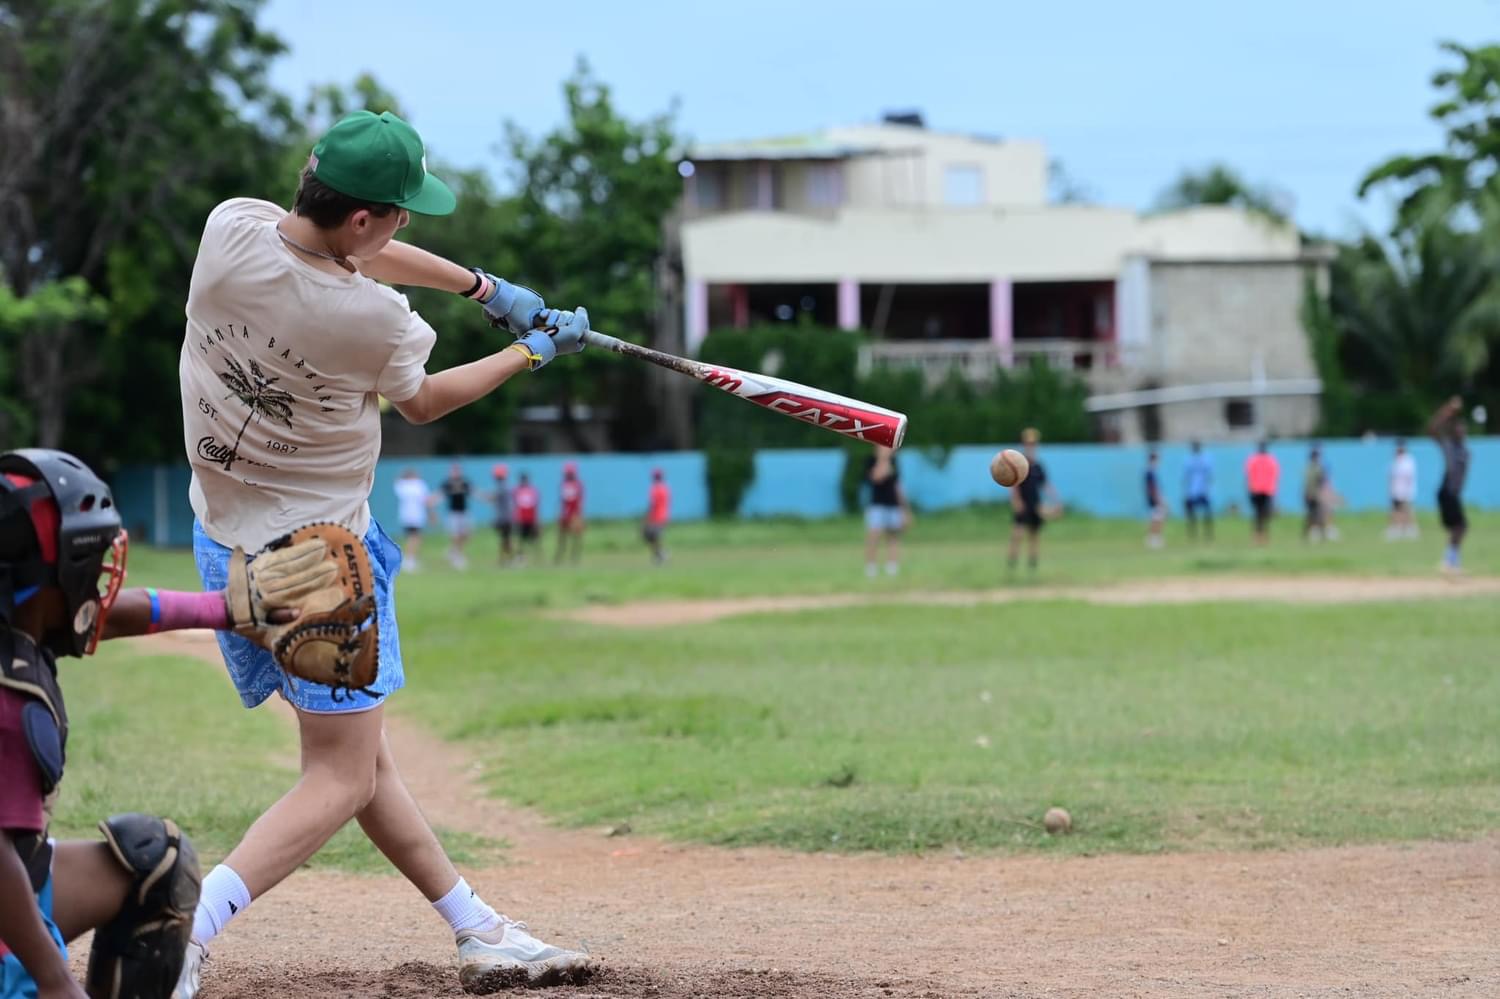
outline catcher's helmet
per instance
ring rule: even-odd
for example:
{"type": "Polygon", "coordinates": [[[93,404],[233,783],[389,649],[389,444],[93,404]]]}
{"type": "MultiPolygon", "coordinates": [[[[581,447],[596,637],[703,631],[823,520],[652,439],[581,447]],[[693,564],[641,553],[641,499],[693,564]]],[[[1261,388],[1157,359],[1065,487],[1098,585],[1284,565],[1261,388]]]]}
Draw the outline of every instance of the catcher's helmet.
{"type": "Polygon", "coordinates": [[[44,645],[59,655],[83,655],[93,651],[103,627],[104,618],[125,576],[126,536],[109,487],[78,459],[64,452],[47,449],[24,449],[0,454],[0,624],[8,629],[13,624],[16,607],[41,589],[55,586],[64,596],[68,622],[40,638],[44,645]],[[108,572],[106,592],[100,593],[100,573],[108,572]],[[113,552],[111,565],[104,565],[105,554],[113,552]]]}

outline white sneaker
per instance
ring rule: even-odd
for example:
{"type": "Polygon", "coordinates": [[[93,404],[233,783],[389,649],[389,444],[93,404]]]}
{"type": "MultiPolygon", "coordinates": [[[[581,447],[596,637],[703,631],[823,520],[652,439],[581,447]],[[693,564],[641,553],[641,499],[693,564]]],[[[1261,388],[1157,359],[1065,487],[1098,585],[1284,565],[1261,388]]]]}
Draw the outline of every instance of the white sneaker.
{"type": "Polygon", "coordinates": [[[516,984],[547,985],[568,981],[582,982],[594,971],[589,956],[584,952],[566,950],[543,942],[530,935],[525,924],[501,916],[501,924],[491,931],[464,930],[456,934],[459,960],[459,976],[462,987],[469,993],[490,993],[516,984]]]}
{"type": "Polygon", "coordinates": [[[171,999],[195,999],[201,987],[201,974],[202,966],[208,956],[207,948],[195,940],[190,940],[187,948],[183,965],[178,982],[171,995],[171,999]]]}

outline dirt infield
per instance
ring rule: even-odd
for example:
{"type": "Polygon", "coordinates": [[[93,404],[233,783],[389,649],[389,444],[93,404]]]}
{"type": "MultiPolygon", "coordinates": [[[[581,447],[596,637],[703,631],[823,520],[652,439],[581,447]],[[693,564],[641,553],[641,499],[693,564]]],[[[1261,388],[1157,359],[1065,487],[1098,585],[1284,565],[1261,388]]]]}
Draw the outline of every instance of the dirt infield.
{"type": "MultiPolygon", "coordinates": [[[[394,717],[388,731],[415,797],[442,826],[504,838],[513,845],[504,864],[464,873],[488,898],[550,940],[588,947],[602,967],[591,984],[547,990],[558,997],[924,997],[1492,996],[1500,994],[1500,955],[1494,940],[1500,913],[1500,835],[1478,841],[1277,852],[1050,858],[849,856],[708,848],[550,827],[536,816],[485,797],[466,752],[394,717]]],[[[459,996],[450,935],[402,878],[300,873],[257,903],[214,945],[202,999],[382,996],[397,999],[459,996]]],[[[218,659],[207,633],[151,638],[160,648],[218,659]]]]}
{"type": "Polygon", "coordinates": [[[1500,577],[1368,577],[1264,576],[1260,577],[1207,577],[1136,580],[1116,586],[1070,587],[1037,587],[945,592],[918,591],[875,595],[858,593],[672,601],[643,601],[634,603],[593,605],[561,613],[569,619],[616,627],[645,628],[698,623],[751,614],[782,613],[876,605],[975,606],[1039,600],[1076,600],[1089,603],[1121,605],[1172,604],[1230,601],[1292,603],[1350,603],[1443,598],[1500,594],[1500,577]]]}

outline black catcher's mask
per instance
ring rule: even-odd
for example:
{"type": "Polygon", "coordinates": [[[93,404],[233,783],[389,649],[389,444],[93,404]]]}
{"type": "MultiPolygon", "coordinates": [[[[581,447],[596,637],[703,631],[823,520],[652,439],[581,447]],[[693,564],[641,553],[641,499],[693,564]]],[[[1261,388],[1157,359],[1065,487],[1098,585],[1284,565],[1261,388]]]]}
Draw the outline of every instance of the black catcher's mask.
{"type": "Polygon", "coordinates": [[[7,632],[14,623],[16,608],[46,587],[56,587],[64,597],[68,621],[39,638],[54,654],[80,656],[93,652],[103,628],[105,617],[124,578],[128,541],[108,486],[78,459],[60,450],[24,449],[0,454],[0,628],[7,632]],[[108,574],[103,593],[100,588],[101,573],[108,574]],[[105,554],[112,554],[110,565],[105,565],[105,554]]]}

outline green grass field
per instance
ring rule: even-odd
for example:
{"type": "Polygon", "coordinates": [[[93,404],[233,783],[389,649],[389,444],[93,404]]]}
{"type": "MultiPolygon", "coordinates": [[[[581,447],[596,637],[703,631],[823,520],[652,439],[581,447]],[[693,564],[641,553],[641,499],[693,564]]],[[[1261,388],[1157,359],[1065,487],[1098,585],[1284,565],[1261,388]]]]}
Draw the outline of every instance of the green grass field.
{"type": "MultiPolygon", "coordinates": [[[[571,825],[629,822],[637,832],[713,842],[846,850],[924,851],[946,848],[1088,852],[1271,847],[1474,835],[1500,824],[1500,739],[1492,720],[1500,684],[1491,660],[1493,607],[1487,598],[1346,606],[1214,605],[1109,608],[1059,600],[967,608],[887,605],[748,617],[658,631],[615,629],[556,619],[549,612],[592,602],[720,596],[1029,586],[1029,573],[1007,578],[1001,559],[1004,525],[992,510],[922,518],[898,579],[864,580],[856,522],[689,524],[671,532],[672,564],[653,570],[629,524],[594,525],[582,567],[496,570],[491,539],[476,539],[466,574],[442,565],[440,539],[429,538],[423,572],[404,576],[399,590],[408,685],[392,707],[464,746],[496,793],[571,825]],[[1073,812],[1076,835],[1049,838],[1033,825],[1053,803],[1073,812]]],[[[226,682],[201,664],[110,649],[97,664],[69,664],[65,679],[76,732],[61,826],[76,830],[106,811],[142,806],[170,811],[216,852],[292,779],[295,743],[279,718],[241,711],[226,682]]],[[[1379,517],[1344,518],[1341,543],[1303,547],[1286,517],[1272,549],[1250,549],[1244,522],[1222,524],[1215,546],[1189,549],[1174,523],[1166,552],[1144,550],[1140,525],[1069,519],[1049,527],[1039,583],[1051,585],[1214,574],[1432,575],[1440,546],[1434,524],[1420,543],[1383,544],[1379,517]]],[[[140,551],[131,560],[136,584],[193,585],[186,553],[140,551]]],[[[362,870],[380,862],[348,830],[321,862],[362,870]]],[[[1477,518],[1470,549],[1470,571],[1495,573],[1500,561],[1484,547],[1500,520],[1477,518]]],[[[495,845],[454,838],[455,847],[484,854],[495,845]]]]}
{"type": "MultiPolygon", "coordinates": [[[[172,656],[147,656],[125,644],[105,645],[93,661],[63,660],[62,675],[70,722],[67,770],[55,817],[54,835],[92,837],[98,819],[119,811],[143,811],[170,816],[191,833],[201,853],[211,859],[223,857],[263,809],[291,786],[297,775],[297,742],[291,726],[269,710],[243,711],[227,679],[195,658],[172,656]]],[[[344,829],[314,860],[312,865],[358,871],[383,871],[388,865],[354,826],[344,829]]],[[[440,828],[439,833],[455,857],[477,862],[497,855],[502,843],[440,828]]]]}

